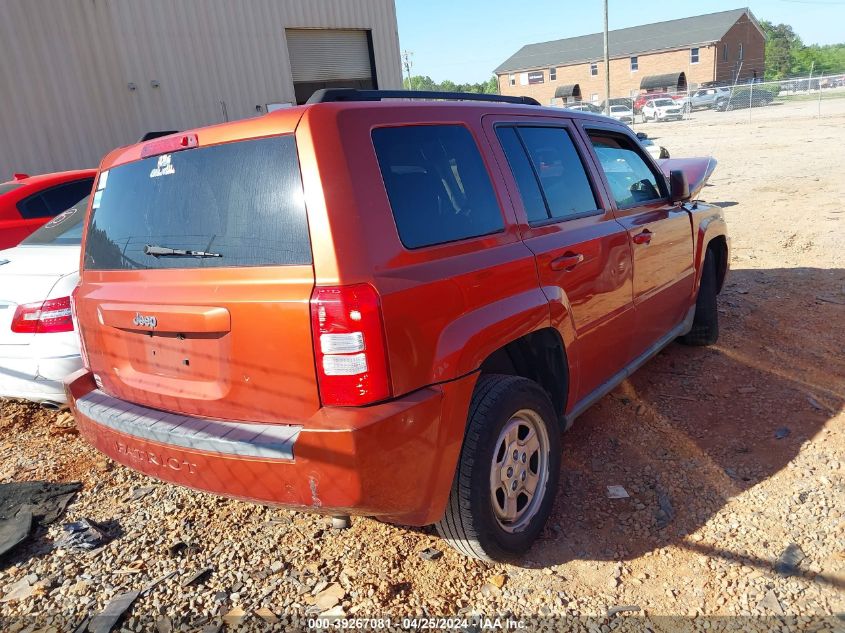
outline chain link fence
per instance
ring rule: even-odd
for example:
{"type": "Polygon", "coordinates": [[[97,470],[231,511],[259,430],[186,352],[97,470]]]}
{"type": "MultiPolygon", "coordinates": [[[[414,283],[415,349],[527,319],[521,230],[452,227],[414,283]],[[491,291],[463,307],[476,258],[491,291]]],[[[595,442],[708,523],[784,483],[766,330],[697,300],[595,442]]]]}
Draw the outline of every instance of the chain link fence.
{"type": "MultiPolygon", "coordinates": [[[[646,123],[664,123],[678,125],[752,122],[831,117],[845,115],[845,72],[841,73],[800,77],[776,81],[746,83],[716,86],[699,86],[683,91],[655,91],[647,93],[637,90],[610,98],[611,116],[622,120],[635,128],[646,123]]],[[[565,106],[604,112],[604,102],[582,102],[565,106]]]]}

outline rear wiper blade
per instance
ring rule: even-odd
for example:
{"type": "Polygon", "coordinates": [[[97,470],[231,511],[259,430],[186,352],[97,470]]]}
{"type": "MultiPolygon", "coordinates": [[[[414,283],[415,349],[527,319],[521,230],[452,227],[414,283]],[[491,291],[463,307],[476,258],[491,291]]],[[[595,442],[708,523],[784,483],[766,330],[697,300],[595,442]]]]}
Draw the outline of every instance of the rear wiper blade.
{"type": "Polygon", "coordinates": [[[203,251],[180,249],[151,245],[144,245],[144,254],[156,257],[166,256],[187,257],[196,257],[200,258],[209,257],[222,257],[222,254],[218,253],[203,251]]]}

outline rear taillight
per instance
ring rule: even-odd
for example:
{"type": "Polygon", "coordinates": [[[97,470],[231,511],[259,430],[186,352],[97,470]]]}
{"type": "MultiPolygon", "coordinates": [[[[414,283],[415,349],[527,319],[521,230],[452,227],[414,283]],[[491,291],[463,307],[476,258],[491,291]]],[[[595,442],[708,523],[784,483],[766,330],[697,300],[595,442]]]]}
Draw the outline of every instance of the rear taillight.
{"type": "Polygon", "coordinates": [[[79,286],[76,286],[70,298],[70,304],[73,324],[78,334],[80,349],[80,354],[83,366],[90,370],[90,366],[87,351],[79,324],[78,310],[75,297],[79,290],[79,286]]]}
{"type": "Polygon", "coordinates": [[[364,405],[382,400],[391,396],[387,358],[379,296],[375,289],[366,283],[352,286],[330,287],[315,287],[311,299],[311,312],[317,372],[321,400],[324,405],[364,405]]]}
{"type": "Polygon", "coordinates": [[[11,330],[16,333],[47,333],[68,332],[74,329],[71,312],[70,297],[62,297],[55,299],[51,299],[41,302],[22,305],[18,306],[12,320],[11,330]]]}

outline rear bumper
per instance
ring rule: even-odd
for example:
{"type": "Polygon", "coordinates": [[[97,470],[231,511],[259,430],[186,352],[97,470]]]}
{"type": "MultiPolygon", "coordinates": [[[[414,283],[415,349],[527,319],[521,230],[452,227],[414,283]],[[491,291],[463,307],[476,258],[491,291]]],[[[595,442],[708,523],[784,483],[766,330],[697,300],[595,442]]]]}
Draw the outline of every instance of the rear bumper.
{"type": "Polygon", "coordinates": [[[65,382],[70,404],[82,435],[98,449],[116,461],[161,480],[225,496],[263,503],[336,514],[362,514],[405,525],[426,525],[439,520],[445,508],[461,446],[475,375],[421,390],[388,403],[360,408],[321,408],[311,419],[279,424],[255,424],[208,420],[164,412],[115,399],[97,390],[90,372],[82,369],[65,382]]]}
{"type": "Polygon", "coordinates": [[[47,358],[34,358],[23,355],[0,357],[0,397],[19,398],[41,403],[45,402],[66,403],[66,395],[63,384],[64,378],[80,369],[82,365],[80,355],[75,355],[47,358]]]}

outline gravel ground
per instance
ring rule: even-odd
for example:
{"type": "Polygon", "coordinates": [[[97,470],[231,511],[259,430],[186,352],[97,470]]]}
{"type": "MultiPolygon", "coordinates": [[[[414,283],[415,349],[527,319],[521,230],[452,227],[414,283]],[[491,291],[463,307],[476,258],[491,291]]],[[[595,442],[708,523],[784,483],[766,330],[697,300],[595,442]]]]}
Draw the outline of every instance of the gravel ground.
{"type": "Polygon", "coordinates": [[[542,538],[519,565],[489,566],[462,558],[442,544],[432,530],[409,530],[355,517],[349,529],[333,530],[327,517],[267,508],[162,484],[108,461],[77,437],[71,416],[0,400],[0,481],[82,481],[85,487],[58,523],[37,531],[30,544],[0,564],[0,630],[71,630],[123,592],[149,590],[135,600],[121,626],[128,631],[210,630],[242,624],[248,628],[292,629],[319,613],[361,618],[423,616],[509,615],[526,620],[528,628],[603,630],[771,630],[833,631],[845,628],[845,280],[845,229],[842,216],[845,115],[820,120],[681,123],[642,126],[676,156],[713,153],[721,162],[704,198],[724,206],[733,240],[733,271],[719,302],[723,331],[718,345],[705,349],[672,345],[584,415],[565,437],[562,482],[553,514],[542,538]],[[98,522],[112,541],[84,554],[53,547],[65,523],[85,518],[98,522]],[[607,486],[624,486],[628,498],[608,499],[607,486]],[[619,605],[635,608],[617,616],[607,612],[619,605]],[[438,551],[433,561],[422,556],[427,547],[438,551]]]}

